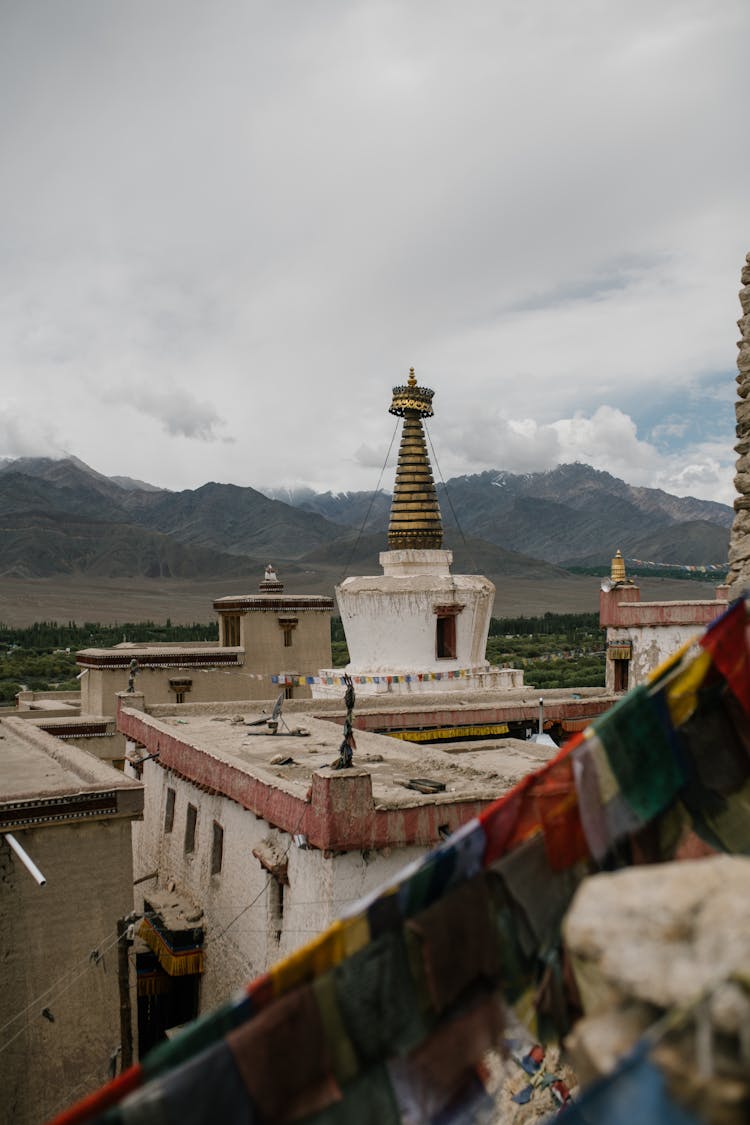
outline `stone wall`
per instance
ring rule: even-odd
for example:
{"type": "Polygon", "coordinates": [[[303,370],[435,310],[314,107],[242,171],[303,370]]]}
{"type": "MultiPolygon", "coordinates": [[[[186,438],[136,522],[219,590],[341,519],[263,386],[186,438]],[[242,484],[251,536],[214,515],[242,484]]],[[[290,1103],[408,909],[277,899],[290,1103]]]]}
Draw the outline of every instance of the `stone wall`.
{"type": "Polygon", "coordinates": [[[40,888],[0,836],[0,961],[2,965],[0,1012],[3,1080],[0,1084],[0,1122],[16,1125],[36,1125],[108,1080],[110,1061],[120,1045],[116,921],[133,910],[131,821],[125,818],[27,828],[22,833],[23,844],[48,881],[40,888]]]}
{"type": "Polygon", "coordinates": [[[730,541],[729,558],[730,567],[728,579],[731,587],[731,594],[734,598],[750,585],[750,253],[748,253],[741,275],[742,287],[739,294],[743,314],[738,322],[740,332],[737,381],[738,385],[738,398],[735,406],[737,443],[735,447],[738,457],[736,464],[735,486],[739,494],[734,503],[735,515],[730,541]]]}

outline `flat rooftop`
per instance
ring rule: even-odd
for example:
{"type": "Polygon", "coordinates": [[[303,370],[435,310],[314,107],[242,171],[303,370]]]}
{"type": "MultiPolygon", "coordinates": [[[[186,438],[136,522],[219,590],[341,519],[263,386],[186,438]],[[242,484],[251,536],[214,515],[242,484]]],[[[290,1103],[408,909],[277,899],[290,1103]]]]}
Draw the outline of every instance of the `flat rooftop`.
{"type": "MultiPolygon", "coordinates": [[[[394,809],[429,803],[443,803],[460,800],[492,800],[513,786],[517,781],[549,759],[554,750],[512,738],[501,738],[451,745],[450,749],[432,745],[414,744],[380,734],[355,729],[354,766],[370,774],[375,808],[394,809]],[[408,786],[413,779],[425,779],[445,786],[444,790],[426,795],[408,786]]],[[[300,711],[283,719],[276,734],[267,733],[265,726],[246,725],[265,717],[261,709],[248,709],[235,719],[227,715],[206,713],[187,717],[183,713],[141,717],[156,731],[167,733],[205,756],[228,765],[300,799],[306,798],[314,773],[336,762],[343,733],[340,724],[300,711]]]]}
{"type": "Polygon", "coordinates": [[[108,816],[139,816],[143,807],[143,786],[80,748],[67,744],[20,718],[4,718],[0,722],[0,831],[40,824],[108,816]]]}
{"type": "Polygon", "coordinates": [[[76,662],[82,668],[128,668],[131,660],[136,659],[140,666],[151,667],[210,666],[220,664],[244,664],[244,648],[223,646],[216,642],[200,642],[165,644],[153,643],[134,643],[126,642],[110,648],[89,648],[76,651],[76,662]]]}
{"type": "MultiPolygon", "coordinates": [[[[358,697],[354,714],[354,726],[357,731],[384,731],[495,723],[522,723],[536,730],[540,698],[544,698],[544,720],[560,723],[566,732],[581,729],[611,707],[619,697],[608,692],[605,688],[539,689],[526,685],[519,688],[490,691],[416,692],[412,694],[383,694],[358,697]]],[[[345,713],[342,687],[341,698],[320,699],[300,698],[283,701],[283,713],[288,724],[299,723],[302,714],[342,722],[345,713]]],[[[224,716],[245,715],[250,707],[271,713],[276,696],[265,701],[241,701],[214,703],[187,703],[180,705],[179,715],[185,718],[199,715],[224,716]]],[[[174,702],[149,707],[149,714],[159,717],[176,713],[174,702]]]]}

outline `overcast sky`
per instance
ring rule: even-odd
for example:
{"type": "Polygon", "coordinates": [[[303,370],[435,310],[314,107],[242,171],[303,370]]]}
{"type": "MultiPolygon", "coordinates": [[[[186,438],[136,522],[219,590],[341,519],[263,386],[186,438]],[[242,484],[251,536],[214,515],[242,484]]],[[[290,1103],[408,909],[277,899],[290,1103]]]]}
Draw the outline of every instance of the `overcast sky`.
{"type": "Polygon", "coordinates": [[[436,393],[431,432],[443,477],[495,468],[526,472],[580,459],[635,483],[731,502],[739,274],[750,243],[750,4],[744,0],[363,0],[0,0],[0,455],[75,454],[106,474],[126,474],[178,489],[216,480],[261,487],[374,488],[393,432],[389,393],[411,367],[436,393]]]}

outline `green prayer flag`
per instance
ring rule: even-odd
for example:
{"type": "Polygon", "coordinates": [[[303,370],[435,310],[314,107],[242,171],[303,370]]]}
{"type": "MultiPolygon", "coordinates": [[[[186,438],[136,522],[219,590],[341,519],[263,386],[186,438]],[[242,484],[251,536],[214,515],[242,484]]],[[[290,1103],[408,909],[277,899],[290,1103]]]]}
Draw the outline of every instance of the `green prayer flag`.
{"type": "Polygon", "coordinates": [[[664,721],[644,685],[635,688],[603,716],[594,722],[594,729],[605,749],[610,766],[626,802],[643,821],[649,820],[669,804],[682,785],[684,779],[668,737],[664,721]]]}

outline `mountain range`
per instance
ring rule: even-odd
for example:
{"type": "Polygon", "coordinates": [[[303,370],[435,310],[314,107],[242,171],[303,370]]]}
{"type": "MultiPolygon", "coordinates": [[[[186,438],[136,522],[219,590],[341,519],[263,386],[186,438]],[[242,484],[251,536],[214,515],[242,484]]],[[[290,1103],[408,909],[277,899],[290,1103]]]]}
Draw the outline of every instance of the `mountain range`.
{"type": "MultiPolygon", "coordinates": [[[[386,492],[317,493],[308,489],[264,494],[254,488],[209,482],[196,489],[171,491],[128,477],[106,477],[73,456],[60,459],[28,458],[0,461],[0,576],[32,578],[84,573],[101,577],[164,577],[189,578],[257,576],[271,559],[297,590],[329,587],[345,573],[378,573],[378,553],[385,549],[390,497],[386,492]]],[[[728,506],[634,486],[584,464],[569,464],[545,473],[519,475],[498,471],[459,477],[438,486],[447,547],[453,548],[456,570],[484,572],[491,578],[523,573],[543,579],[560,573],[560,568],[582,565],[605,566],[618,547],[626,557],[693,565],[725,562],[733,511],[728,506]]]]}

